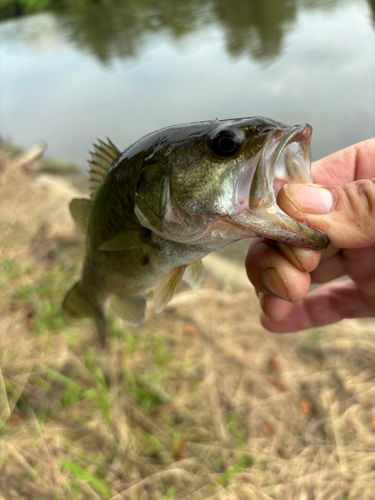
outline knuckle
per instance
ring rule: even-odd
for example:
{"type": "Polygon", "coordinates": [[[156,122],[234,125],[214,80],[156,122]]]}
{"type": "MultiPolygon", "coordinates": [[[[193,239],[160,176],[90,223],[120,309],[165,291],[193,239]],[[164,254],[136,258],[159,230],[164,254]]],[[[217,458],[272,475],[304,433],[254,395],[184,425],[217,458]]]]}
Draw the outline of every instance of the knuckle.
{"type": "Polygon", "coordinates": [[[349,209],[353,216],[363,216],[367,212],[371,212],[375,210],[375,185],[373,181],[367,179],[365,180],[357,181],[345,184],[340,188],[339,199],[340,197],[339,203],[343,209],[349,209]]]}
{"type": "Polygon", "coordinates": [[[364,204],[366,205],[370,215],[375,216],[375,181],[367,179],[359,182],[358,192],[364,204]]]}
{"type": "Polygon", "coordinates": [[[355,228],[358,236],[364,239],[363,244],[370,244],[375,242],[375,181],[370,179],[365,179],[343,185],[342,187],[340,204],[347,214],[353,228],[355,228]]]}

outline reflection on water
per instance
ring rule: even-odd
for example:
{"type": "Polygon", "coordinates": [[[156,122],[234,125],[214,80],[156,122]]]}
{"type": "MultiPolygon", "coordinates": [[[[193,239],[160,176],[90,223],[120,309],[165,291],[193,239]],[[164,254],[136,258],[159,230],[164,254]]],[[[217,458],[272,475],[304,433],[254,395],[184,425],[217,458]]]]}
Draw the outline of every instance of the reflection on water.
{"type": "Polygon", "coordinates": [[[67,38],[96,56],[102,63],[108,63],[115,57],[124,58],[137,55],[145,36],[162,32],[178,39],[191,34],[195,31],[211,25],[220,27],[225,37],[227,50],[234,58],[248,53],[253,59],[268,60],[280,54],[285,33],[296,21],[298,9],[322,9],[327,10],[336,6],[341,0],[265,0],[261,2],[244,0],[202,0],[198,1],[176,0],[146,0],[141,2],[133,0],[119,5],[104,4],[99,10],[95,5],[59,14],[58,22],[67,38]]]}
{"type": "Polygon", "coordinates": [[[284,34],[286,29],[295,21],[297,9],[296,1],[282,0],[271,0],[265,3],[257,2],[245,2],[237,1],[232,4],[223,0],[217,0],[213,9],[225,33],[227,50],[234,56],[239,56],[247,52],[256,59],[271,59],[280,53],[284,34]]]}
{"type": "MultiPolygon", "coordinates": [[[[78,6],[70,10],[64,10],[54,15],[55,28],[68,40],[97,57],[103,63],[108,64],[115,58],[136,57],[141,49],[145,38],[149,35],[161,33],[171,36],[175,40],[188,36],[200,29],[210,29],[210,26],[220,27],[224,36],[226,49],[231,56],[238,57],[247,54],[257,60],[271,60],[281,53],[283,40],[286,33],[292,29],[299,11],[308,10],[321,10],[328,11],[349,0],[265,0],[261,2],[257,0],[198,0],[166,0],[162,2],[155,0],[131,0],[123,3],[105,3],[101,5],[78,6]]],[[[37,43],[35,39],[49,34],[50,27],[48,23],[37,24],[37,30],[32,23],[26,29],[26,37],[37,43]]],[[[375,11],[375,0],[367,0],[373,12],[375,11]]],[[[7,36],[13,36],[12,30],[8,30],[7,36]]]]}
{"type": "Polygon", "coordinates": [[[149,132],[171,124],[217,118],[263,115],[291,124],[306,122],[313,124],[313,157],[318,157],[374,135],[375,123],[373,82],[375,72],[374,57],[375,43],[373,27],[375,0],[150,0],[129,0],[77,8],[56,13],[48,13],[0,23],[1,74],[0,119],[1,133],[18,144],[28,146],[37,140],[47,140],[50,154],[76,160],[85,168],[87,152],[94,139],[108,135],[122,149],[149,132]]]}
{"type": "Polygon", "coordinates": [[[248,53],[255,59],[265,60],[274,58],[281,53],[283,39],[286,32],[292,28],[297,19],[298,9],[319,9],[328,10],[334,7],[341,0],[282,0],[250,1],[236,0],[229,2],[225,0],[208,0],[215,18],[222,27],[225,34],[227,51],[233,56],[238,56],[248,53]]]}

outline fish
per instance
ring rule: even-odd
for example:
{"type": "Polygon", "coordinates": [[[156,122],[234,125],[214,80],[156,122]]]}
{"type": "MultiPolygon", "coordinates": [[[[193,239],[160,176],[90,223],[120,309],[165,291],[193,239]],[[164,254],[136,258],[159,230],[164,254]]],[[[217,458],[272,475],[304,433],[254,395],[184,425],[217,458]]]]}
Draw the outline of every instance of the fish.
{"type": "Polygon", "coordinates": [[[73,199],[69,205],[72,216],[78,227],[86,236],[86,247],[81,278],[66,295],[62,307],[67,314],[76,318],[92,317],[103,346],[106,339],[105,305],[108,301],[113,312],[131,325],[138,326],[144,319],[149,292],[153,287],[153,299],[156,312],[162,311],[175,294],[182,279],[194,290],[201,284],[204,274],[203,257],[237,240],[259,236],[298,246],[314,249],[325,249],[329,243],[328,237],[321,232],[288,216],[277,204],[277,193],[285,183],[311,183],[310,146],[312,127],[307,124],[288,126],[268,118],[258,117],[205,121],[171,126],[146,135],[121,153],[108,137],[105,141],[98,140],[91,155],[89,176],[90,198],[73,199]]]}

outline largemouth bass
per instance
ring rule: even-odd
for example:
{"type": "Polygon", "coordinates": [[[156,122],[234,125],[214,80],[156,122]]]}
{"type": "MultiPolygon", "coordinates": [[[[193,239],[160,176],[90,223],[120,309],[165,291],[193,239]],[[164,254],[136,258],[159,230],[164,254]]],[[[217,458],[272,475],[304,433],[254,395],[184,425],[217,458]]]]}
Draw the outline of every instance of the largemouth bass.
{"type": "Polygon", "coordinates": [[[103,344],[106,336],[104,305],[108,298],[113,312],[132,325],[139,325],[144,318],[148,289],[154,286],[154,302],[156,311],[160,312],[172,298],[182,278],[193,288],[197,288],[203,279],[202,257],[237,240],[258,235],[295,245],[318,249],[326,248],[329,241],[325,235],[287,216],[276,204],[277,191],[287,182],[312,182],[310,171],[310,142],[312,130],[308,124],[290,126],[262,117],[238,119],[209,121],[172,126],[147,135],[121,153],[109,139],[96,145],[90,164],[90,199],[74,199],[70,204],[71,213],[78,226],[86,235],[86,252],[81,279],[66,296],[62,308],[73,317],[93,317],[103,344]]]}

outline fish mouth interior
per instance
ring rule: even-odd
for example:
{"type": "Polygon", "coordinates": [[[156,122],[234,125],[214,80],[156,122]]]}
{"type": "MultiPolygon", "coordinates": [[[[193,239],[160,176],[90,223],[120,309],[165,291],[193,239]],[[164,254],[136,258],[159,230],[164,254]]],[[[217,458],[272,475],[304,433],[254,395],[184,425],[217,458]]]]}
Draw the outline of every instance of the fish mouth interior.
{"type": "Polygon", "coordinates": [[[279,191],[283,185],[292,182],[308,183],[312,181],[310,173],[310,144],[312,129],[310,125],[304,124],[299,126],[289,127],[283,130],[277,130],[272,133],[263,149],[259,162],[252,181],[249,199],[249,208],[255,210],[268,207],[276,204],[276,198],[279,191]]]}
{"type": "Polygon", "coordinates": [[[312,182],[310,171],[310,144],[312,129],[310,125],[301,125],[294,128],[279,141],[272,156],[268,174],[269,184],[273,186],[274,195],[276,200],[279,191],[285,184],[293,182],[306,183],[312,182]]]}
{"type": "Polygon", "coordinates": [[[304,124],[276,130],[269,136],[263,148],[252,158],[244,161],[239,171],[234,195],[235,209],[238,214],[246,210],[257,211],[271,207],[276,205],[276,200],[279,190],[286,184],[292,182],[308,183],[312,182],[310,171],[310,144],[312,129],[310,125],[304,124]]]}

